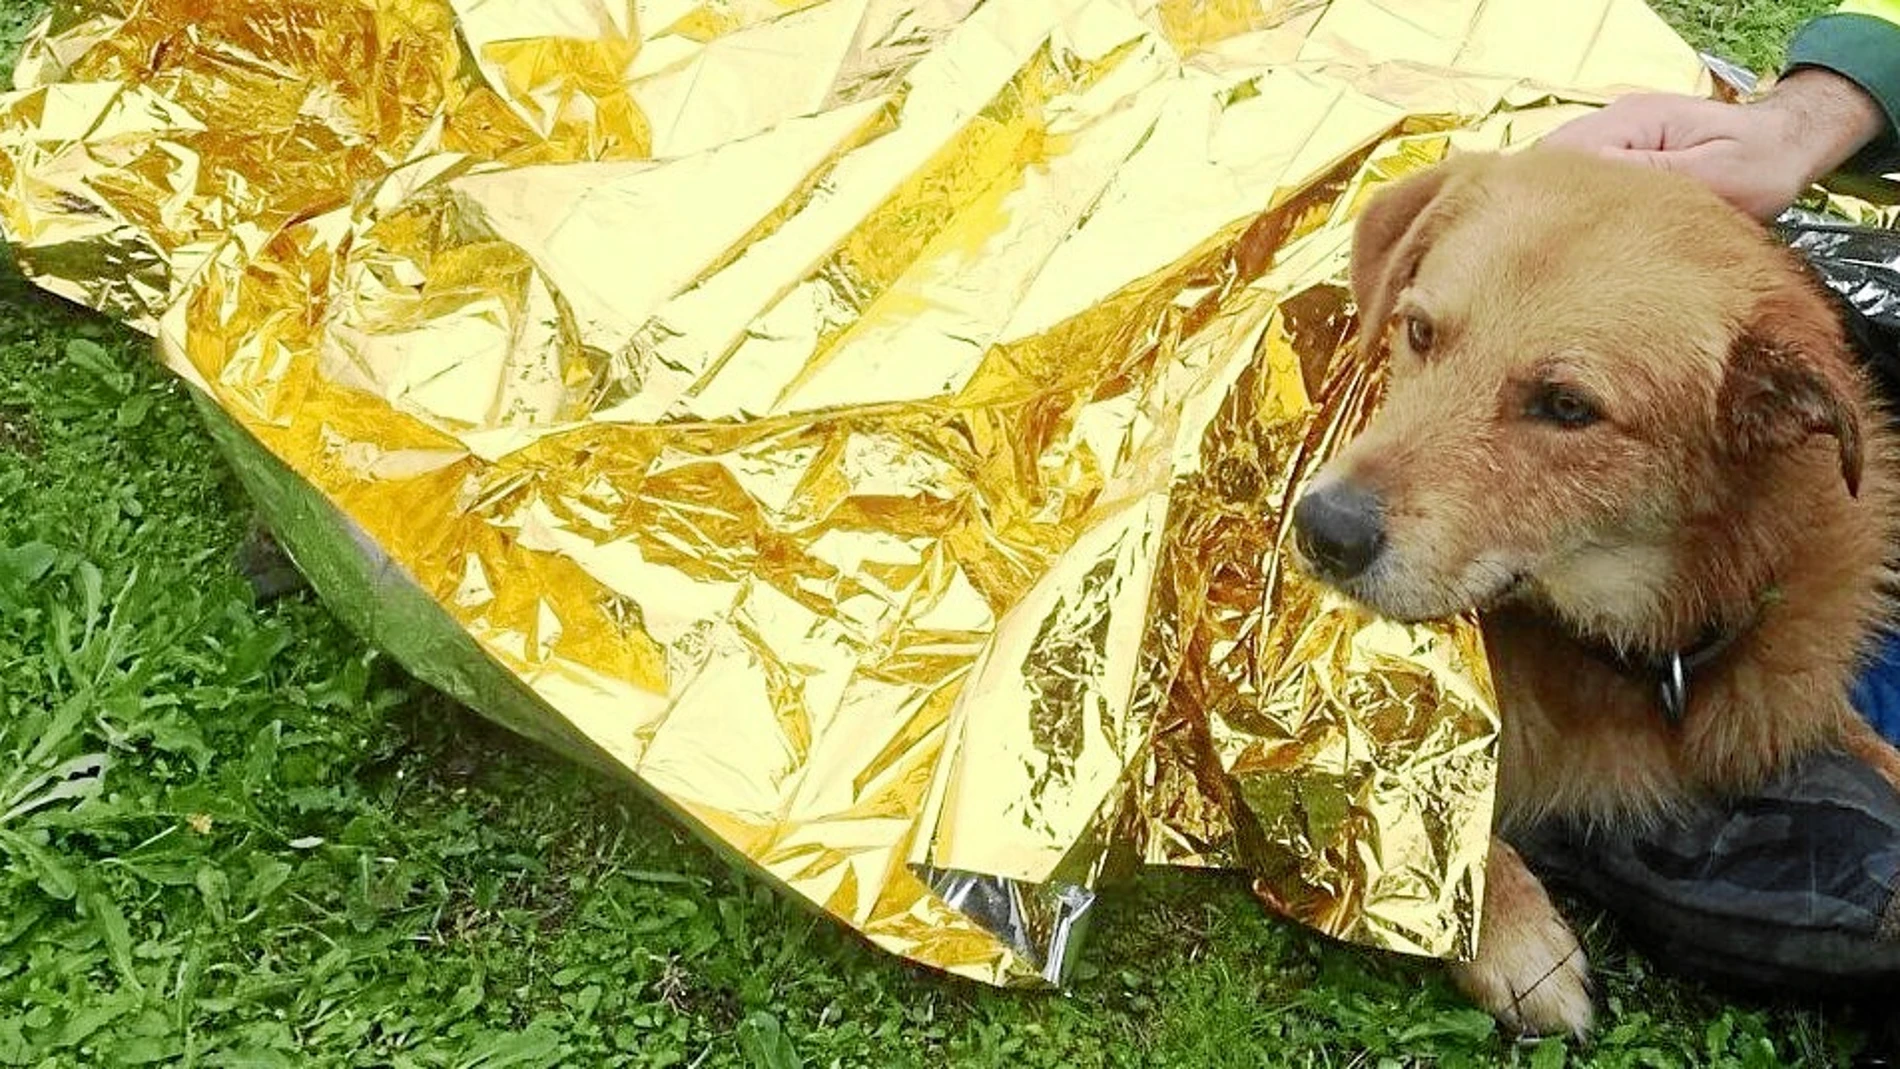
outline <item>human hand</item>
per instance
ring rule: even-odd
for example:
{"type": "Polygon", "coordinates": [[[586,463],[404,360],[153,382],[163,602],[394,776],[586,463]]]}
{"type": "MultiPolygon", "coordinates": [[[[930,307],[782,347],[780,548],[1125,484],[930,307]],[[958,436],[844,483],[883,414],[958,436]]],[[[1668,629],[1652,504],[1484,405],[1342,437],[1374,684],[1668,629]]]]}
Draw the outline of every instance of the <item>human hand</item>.
{"type": "Polygon", "coordinates": [[[1831,172],[1879,135],[1887,120],[1879,105],[1854,83],[1829,71],[1808,67],[1786,78],[1761,101],[1734,105],[1685,95],[1641,94],[1620,98],[1605,108],[1565,124],[1544,138],[1541,145],[1568,148],[1685,174],[1701,180],[1743,211],[1763,220],[1775,218],[1817,180],[1831,172]]]}

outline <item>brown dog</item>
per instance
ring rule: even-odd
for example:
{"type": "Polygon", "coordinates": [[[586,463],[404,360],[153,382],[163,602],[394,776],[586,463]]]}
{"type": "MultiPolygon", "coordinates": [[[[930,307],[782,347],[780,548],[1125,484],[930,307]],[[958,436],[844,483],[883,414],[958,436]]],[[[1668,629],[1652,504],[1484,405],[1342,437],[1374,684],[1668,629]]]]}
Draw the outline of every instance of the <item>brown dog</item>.
{"type": "MultiPolygon", "coordinates": [[[[1830,300],[1791,252],[1694,180],[1551,149],[1509,155],[1465,155],[1385,189],[1367,205],[1356,229],[1351,268],[1366,355],[1388,354],[1387,393],[1370,426],[1318,475],[1294,512],[1295,540],[1307,568],[1381,614],[1410,622],[1480,612],[1501,707],[1497,833],[1557,814],[1629,830],[1698,792],[1743,793],[1809,750],[1849,747],[1900,785],[1900,758],[1852,710],[1850,677],[1885,603],[1889,557],[1900,536],[1895,440],[1858,369],[1830,300]]],[[[1587,1032],[1594,1012],[1586,963],[1576,939],[1520,857],[1494,835],[1476,959],[1453,967],[1462,989],[1507,1025],[1527,1032],[1587,1032]]]]}

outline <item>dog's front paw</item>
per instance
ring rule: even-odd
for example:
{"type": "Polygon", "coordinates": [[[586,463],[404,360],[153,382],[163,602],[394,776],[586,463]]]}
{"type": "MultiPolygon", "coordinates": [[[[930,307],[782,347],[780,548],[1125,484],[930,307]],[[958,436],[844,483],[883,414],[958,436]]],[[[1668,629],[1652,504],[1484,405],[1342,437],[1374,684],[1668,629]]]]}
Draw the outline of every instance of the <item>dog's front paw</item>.
{"type": "Polygon", "coordinates": [[[1585,953],[1566,924],[1554,913],[1546,922],[1495,929],[1486,934],[1490,949],[1482,949],[1474,961],[1453,965],[1453,977],[1466,995],[1511,1030],[1521,1035],[1540,1036],[1564,1034],[1583,1039],[1594,1023],[1594,997],[1585,953]]]}
{"type": "Polygon", "coordinates": [[[1586,953],[1542,886],[1508,845],[1494,840],[1487,883],[1478,950],[1474,960],[1452,965],[1453,978],[1468,997],[1518,1034],[1543,1036],[1567,1034],[1580,1039],[1588,1034],[1594,1022],[1595,1004],[1586,953]]]}

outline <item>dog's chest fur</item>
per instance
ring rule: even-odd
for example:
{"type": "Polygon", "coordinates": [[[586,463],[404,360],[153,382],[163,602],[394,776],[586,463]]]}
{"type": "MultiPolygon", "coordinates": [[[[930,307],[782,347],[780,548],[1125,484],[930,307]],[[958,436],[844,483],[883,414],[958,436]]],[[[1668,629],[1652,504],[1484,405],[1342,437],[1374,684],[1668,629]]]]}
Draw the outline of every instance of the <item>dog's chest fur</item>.
{"type": "MultiPolygon", "coordinates": [[[[1773,578],[1773,597],[1723,654],[1690,677],[1688,710],[1679,724],[1663,715],[1656,676],[1630,673],[1582,647],[1567,630],[1531,608],[1511,607],[1488,613],[1484,623],[1501,710],[1498,824],[1505,832],[1553,815],[1628,826],[1665,813],[1673,803],[1699,793],[1745,793],[1803,754],[1826,748],[1860,748],[1870,733],[1849,702],[1850,685],[1878,625],[1890,615],[1890,561],[1900,537],[1896,442],[1883,414],[1867,399],[1868,466],[1858,497],[1842,495],[1823,448],[1792,457],[1765,473],[1748,515],[1721,518],[1724,537],[1714,544],[1687,539],[1668,589],[1677,609],[1711,600],[1717,580],[1737,569],[1773,578]]],[[[1631,588],[1633,602],[1647,596],[1631,588]]]]}

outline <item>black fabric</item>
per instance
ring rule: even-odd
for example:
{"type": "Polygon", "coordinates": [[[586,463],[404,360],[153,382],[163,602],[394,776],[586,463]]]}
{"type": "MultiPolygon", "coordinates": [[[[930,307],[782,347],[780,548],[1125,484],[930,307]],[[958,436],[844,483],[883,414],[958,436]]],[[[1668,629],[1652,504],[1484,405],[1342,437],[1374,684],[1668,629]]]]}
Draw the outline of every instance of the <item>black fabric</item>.
{"type": "Polygon", "coordinates": [[[1807,260],[1819,279],[1837,298],[1849,336],[1888,406],[1900,410],[1900,232],[1880,228],[1846,225],[1799,211],[1790,211],[1777,223],[1780,236],[1807,260]]]}
{"type": "Polygon", "coordinates": [[[1668,968],[1739,987],[1767,992],[1819,989],[1861,994],[1871,985],[1900,982],[1900,941],[1881,937],[1900,872],[1900,795],[1862,762],[1846,754],[1823,754],[1796,766],[1761,793],[1740,803],[1702,802],[1652,831],[1638,836],[1610,835],[1553,823],[1513,841],[1530,865],[1554,886],[1566,886],[1603,905],[1668,968]]]}
{"type": "Polygon", "coordinates": [[[237,549],[236,568],[251,586],[257,603],[262,605],[308,589],[308,582],[268,529],[259,522],[254,522],[246,541],[237,549]]]}

